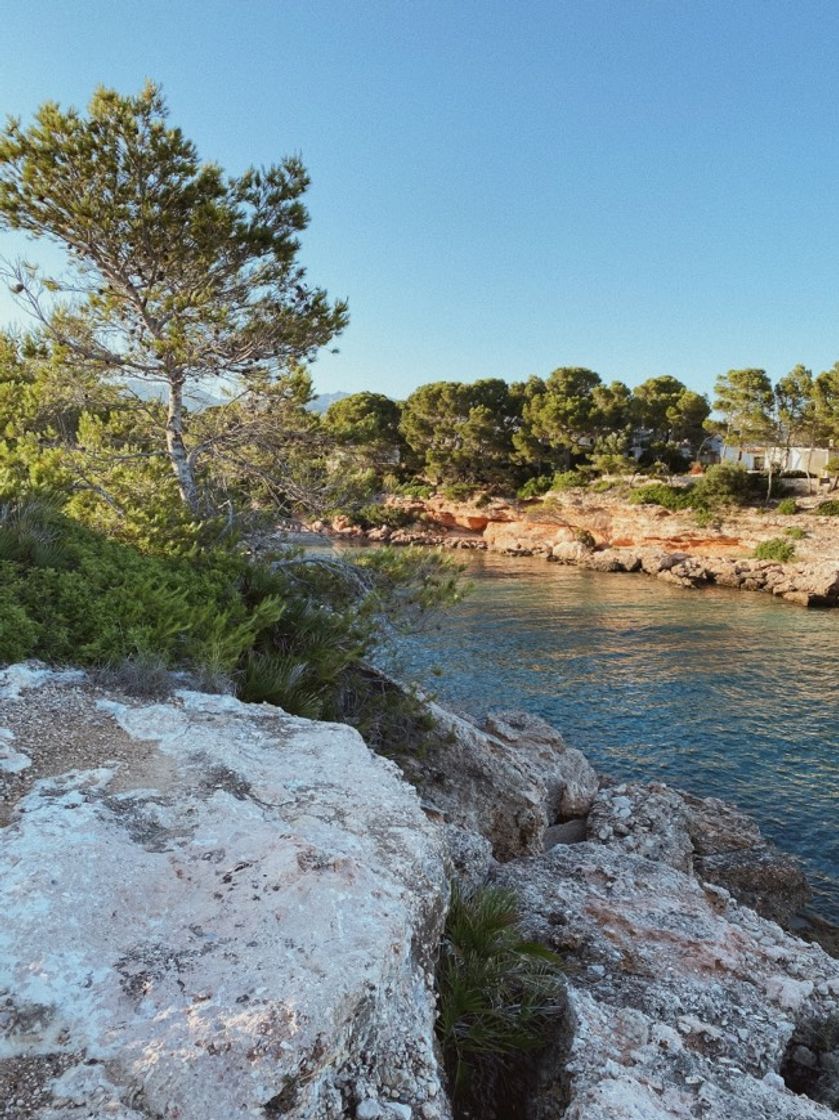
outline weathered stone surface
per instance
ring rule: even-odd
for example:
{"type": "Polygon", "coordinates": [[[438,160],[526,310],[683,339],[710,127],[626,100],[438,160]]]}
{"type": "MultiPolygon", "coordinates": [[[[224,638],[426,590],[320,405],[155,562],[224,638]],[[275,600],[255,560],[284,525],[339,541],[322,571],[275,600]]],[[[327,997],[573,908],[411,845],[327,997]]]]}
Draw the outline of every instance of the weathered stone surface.
{"type": "Polygon", "coordinates": [[[559,732],[543,719],[523,711],[491,711],[486,717],[484,728],[488,733],[513,748],[518,758],[525,760],[530,770],[542,776],[548,791],[548,814],[554,820],[581,816],[588,812],[599,785],[598,776],[582,752],[567,745],[559,732]]]}
{"type": "Polygon", "coordinates": [[[469,894],[483,885],[495,863],[490,842],[483,836],[476,832],[470,831],[455,824],[445,824],[443,827],[446,851],[451,875],[465,894],[469,894]]]}
{"type": "MultiPolygon", "coordinates": [[[[524,915],[526,932],[565,956],[568,970],[566,1024],[544,1065],[530,1115],[535,1120],[828,1120],[829,1107],[788,1091],[779,1070],[789,1077],[787,1058],[816,1023],[827,1029],[839,1021],[839,964],[817,947],[802,943],[737,903],[721,888],[707,887],[669,866],[592,843],[555,847],[541,857],[517,861],[497,869],[497,882],[516,891],[524,915]]],[[[826,1101],[839,1083],[832,1074],[829,1054],[818,1055],[820,1084],[813,1089],[826,1101]]]]}
{"type": "Polygon", "coordinates": [[[809,901],[811,894],[804,872],[794,859],[765,840],[754,821],[731,805],[713,798],[701,799],[682,793],[686,811],[687,825],[694,851],[694,870],[697,876],[726,888],[738,901],[754,909],[763,916],[786,926],[797,912],[809,901]]]}
{"type": "Polygon", "coordinates": [[[546,829],[544,841],[545,851],[557,844],[581,843],[586,839],[587,831],[587,824],[585,818],[576,818],[562,823],[553,825],[546,829]]]}
{"type": "Polygon", "coordinates": [[[735,807],[713,798],[700,799],[660,783],[632,783],[603,787],[596,796],[587,819],[587,838],[622,851],[660,861],[727,889],[738,901],[752,908],[765,917],[786,926],[811,897],[806,878],[798,863],[765,840],[754,821],[735,807]]]}
{"type": "Polygon", "coordinates": [[[561,541],[552,545],[550,551],[549,558],[558,563],[573,564],[579,564],[589,551],[581,542],[570,540],[572,541],[561,541]]]}
{"type": "Polygon", "coordinates": [[[420,791],[423,801],[443,814],[444,820],[488,838],[495,858],[503,860],[543,850],[545,828],[564,817],[585,814],[596,791],[599,779],[580,751],[567,747],[558,732],[545,722],[526,713],[497,712],[489,715],[484,728],[433,703],[428,708],[445,740],[441,748],[418,760],[404,760],[403,769],[420,791]]]}
{"type": "Polygon", "coordinates": [[[589,839],[606,844],[625,852],[664,862],[682,871],[690,872],[693,864],[693,845],[688,831],[686,807],[682,797],[675,791],[663,784],[626,783],[601,789],[595,799],[587,820],[587,835],[589,839]]]}
{"type": "Polygon", "coordinates": [[[11,824],[0,830],[0,1081],[15,1120],[233,1120],[281,1115],[298,1120],[345,1118],[373,1099],[385,1117],[448,1117],[433,1041],[434,1004],[430,976],[448,891],[441,831],[424,816],[414,791],[349,728],[291,718],[275,708],[185,692],[170,702],[148,705],[110,699],[76,680],[68,689],[64,723],[52,726],[63,686],[42,671],[5,673],[0,725],[35,728],[13,742],[40,767],[41,737],[99,734],[100,766],[39,779],[16,804],[11,824]],[[41,687],[52,689],[51,701],[37,720],[41,687]]]}

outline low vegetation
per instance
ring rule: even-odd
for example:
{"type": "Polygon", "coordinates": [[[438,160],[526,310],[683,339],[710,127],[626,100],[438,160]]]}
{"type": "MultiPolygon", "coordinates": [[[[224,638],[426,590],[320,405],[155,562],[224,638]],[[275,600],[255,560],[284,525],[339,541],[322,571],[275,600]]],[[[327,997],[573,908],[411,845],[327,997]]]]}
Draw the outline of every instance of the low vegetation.
{"type": "Polygon", "coordinates": [[[518,1115],[528,1068],[527,1058],[544,1047],[550,1022],[560,1014],[563,985],[560,958],[540,944],[522,938],[515,896],[509,891],[488,887],[469,895],[453,892],[437,970],[439,1005],[437,1031],[458,1116],[497,1116],[511,1120],[518,1115]]]}
{"type": "Polygon", "coordinates": [[[165,669],[187,669],[204,681],[227,681],[242,699],[275,703],[296,715],[338,719],[358,711],[370,722],[374,717],[357,698],[365,656],[401,625],[415,626],[426,612],[457,599],[459,568],[439,553],[383,550],[345,560],[307,557],[289,550],[257,563],[235,548],[197,549],[192,554],[149,554],[81,525],[42,502],[9,501],[0,512],[0,662],[36,657],[51,663],[103,667],[149,677],[165,669]]]}
{"type": "Polygon", "coordinates": [[[796,550],[792,540],[783,538],[772,538],[758,544],[754,551],[754,558],[761,560],[767,560],[787,563],[794,559],[796,550]]]}
{"type": "Polygon", "coordinates": [[[690,509],[708,513],[731,506],[742,506],[755,497],[759,482],[739,464],[722,463],[709,467],[703,475],[685,486],[678,486],[662,482],[648,483],[632,491],[629,498],[631,503],[647,505],[658,505],[673,511],[690,509]]]}

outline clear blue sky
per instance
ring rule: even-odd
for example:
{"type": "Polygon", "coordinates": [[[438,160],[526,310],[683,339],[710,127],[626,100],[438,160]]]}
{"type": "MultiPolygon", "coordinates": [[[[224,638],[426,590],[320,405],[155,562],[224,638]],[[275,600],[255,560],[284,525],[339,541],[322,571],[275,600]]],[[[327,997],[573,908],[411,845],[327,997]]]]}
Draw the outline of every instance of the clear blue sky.
{"type": "MultiPolygon", "coordinates": [[[[134,92],[147,76],[163,82],[174,120],[198,143],[201,154],[233,171],[300,151],[313,177],[303,255],[312,281],[350,299],[352,320],[336,356],[324,355],[313,369],[319,391],[375,389],[400,397],[425,380],[545,374],[559,364],[583,364],[632,384],[668,372],[700,390],[710,390],[715,375],[733,366],[762,365],[776,378],[799,360],[819,371],[839,359],[839,3],[735,0],[507,0],[223,0],[4,0],[1,18],[0,110],[27,118],[44,99],[84,105],[97,82],[134,92]]],[[[0,293],[0,323],[16,314],[6,293],[0,293]]],[[[19,247],[5,234],[0,251],[10,256],[19,247]]]]}

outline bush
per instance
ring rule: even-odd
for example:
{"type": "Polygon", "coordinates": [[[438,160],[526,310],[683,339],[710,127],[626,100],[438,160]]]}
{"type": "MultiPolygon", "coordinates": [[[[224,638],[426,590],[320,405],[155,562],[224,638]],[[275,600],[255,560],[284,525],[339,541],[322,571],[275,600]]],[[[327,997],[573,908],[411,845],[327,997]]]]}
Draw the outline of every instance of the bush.
{"type": "Polygon", "coordinates": [[[460,566],[440,553],[406,549],[357,555],[352,562],[306,557],[288,551],[261,565],[231,551],[201,551],[187,557],[145,556],[128,545],[102,537],[50,509],[32,505],[4,506],[0,520],[0,663],[36,657],[51,663],[112,668],[125,683],[154,690],[163,686],[165,670],[187,669],[203,680],[232,680],[241,698],[278,704],[293,714],[341,719],[343,680],[385,635],[402,621],[415,628],[424,612],[457,599],[460,566]]]}
{"type": "Polygon", "coordinates": [[[632,504],[653,505],[659,505],[672,511],[687,509],[692,505],[692,491],[664,483],[659,482],[644,485],[632,491],[629,500],[632,504]]]}
{"type": "Polygon", "coordinates": [[[550,491],[564,491],[572,489],[586,487],[589,482],[588,477],[583,473],[577,470],[568,470],[570,471],[557,472],[551,481],[550,486],[550,491]]]}
{"type": "Polygon", "coordinates": [[[839,500],[834,499],[822,502],[819,504],[815,512],[820,516],[839,516],[839,500]]]}
{"type": "Polygon", "coordinates": [[[793,527],[789,527],[784,530],[785,536],[793,540],[801,540],[806,538],[808,534],[804,529],[797,526],[793,527]]]}
{"type": "Polygon", "coordinates": [[[707,528],[720,529],[720,522],[717,516],[711,510],[701,508],[694,511],[694,520],[698,528],[707,528]]]}
{"type": "Polygon", "coordinates": [[[767,560],[787,563],[795,557],[795,546],[790,540],[782,538],[774,538],[761,542],[754,551],[754,558],[761,560],[767,560]]]}
{"type": "Polygon", "coordinates": [[[469,896],[453,892],[437,970],[439,1005],[437,1031],[457,1112],[478,1116],[491,1110],[493,1115],[506,1115],[523,1087],[516,1084],[523,1056],[544,1047],[550,1020],[558,1015],[562,986],[559,958],[542,946],[522,939],[515,897],[510,891],[486,887],[469,896]]]}
{"type": "Polygon", "coordinates": [[[789,497],[783,499],[777,503],[776,510],[779,514],[786,515],[795,515],[798,511],[798,506],[796,500],[793,498],[789,497]]]}
{"type": "Polygon", "coordinates": [[[552,477],[547,475],[540,475],[528,479],[517,491],[517,496],[519,499],[526,500],[538,497],[543,495],[551,489],[552,477]]]}
{"type": "Polygon", "coordinates": [[[757,494],[760,488],[760,481],[746,471],[742,465],[724,462],[709,467],[703,476],[697,480],[692,489],[692,501],[694,505],[709,508],[715,508],[728,505],[742,505],[757,494]]]}
{"type": "Polygon", "coordinates": [[[406,482],[398,483],[389,487],[391,493],[398,495],[415,498],[420,500],[430,498],[434,493],[434,487],[426,483],[414,480],[406,482]]]}
{"type": "Polygon", "coordinates": [[[469,500],[476,489],[475,485],[464,482],[457,482],[448,484],[442,486],[442,492],[445,497],[454,501],[465,501],[469,500]]]}
{"type": "Polygon", "coordinates": [[[407,509],[397,506],[370,503],[362,507],[351,516],[354,523],[365,529],[384,527],[395,529],[403,528],[414,524],[416,516],[407,509]]]}

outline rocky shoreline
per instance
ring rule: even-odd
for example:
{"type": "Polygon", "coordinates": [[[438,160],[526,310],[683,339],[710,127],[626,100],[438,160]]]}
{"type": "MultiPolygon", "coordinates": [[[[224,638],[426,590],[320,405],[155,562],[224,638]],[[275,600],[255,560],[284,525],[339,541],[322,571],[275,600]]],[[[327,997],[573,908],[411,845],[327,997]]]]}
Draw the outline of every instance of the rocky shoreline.
{"type": "Polygon", "coordinates": [[[834,607],[839,605],[839,527],[835,519],[806,512],[793,516],[751,511],[732,512],[712,526],[699,528],[688,513],[601,499],[589,495],[570,498],[558,507],[493,500],[483,505],[453,503],[439,496],[428,500],[390,499],[386,508],[396,509],[416,522],[411,527],[361,529],[345,518],[315,523],[310,528],[338,539],[355,539],[397,545],[422,545],[458,550],[483,550],[517,556],[536,556],[597,571],[642,573],[688,589],[714,585],[742,590],[768,592],[785,601],[805,607],[834,607]],[[792,528],[804,534],[796,543],[797,562],[785,563],[756,559],[751,555],[761,541],[783,535],[792,528]]]}
{"type": "Polygon", "coordinates": [[[611,783],[545,722],[521,713],[494,712],[481,724],[430,704],[438,742],[422,757],[380,758],[347,726],[313,722],[228,697],[179,690],[155,703],[106,691],[81,673],[57,673],[32,664],[0,671],[0,778],[7,811],[0,832],[0,1089],[0,1115],[11,1120],[267,1120],[451,1120],[435,1037],[433,968],[451,886],[504,885],[517,895],[525,933],[561,955],[564,973],[561,1015],[515,1116],[539,1120],[824,1120],[839,1109],[839,960],[788,932],[809,891],[798,864],[765,841],[752,821],[722,801],[693,798],[663,784],[611,783]]]}

